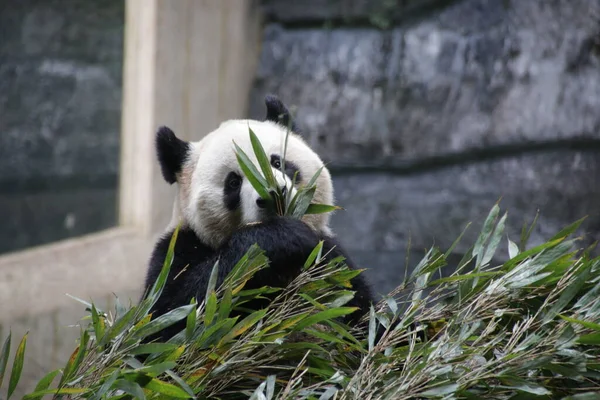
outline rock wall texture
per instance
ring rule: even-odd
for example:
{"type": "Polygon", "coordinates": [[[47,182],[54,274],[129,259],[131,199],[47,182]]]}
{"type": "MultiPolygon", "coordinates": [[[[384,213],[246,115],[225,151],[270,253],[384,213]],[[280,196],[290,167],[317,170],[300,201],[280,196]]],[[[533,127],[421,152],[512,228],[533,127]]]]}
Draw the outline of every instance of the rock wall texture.
{"type": "Polygon", "coordinates": [[[18,249],[99,230],[114,224],[116,220],[116,194],[119,152],[119,137],[121,106],[121,78],[123,42],[124,2],[104,0],[97,1],[71,0],[67,6],[60,0],[0,0],[0,220],[4,221],[0,229],[0,252],[18,249]]]}
{"type": "MultiPolygon", "coordinates": [[[[573,221],[589,214],[584,230],[588,242],[600,238],[600,94],[600,0],[549,1],[545,0],[371,1],[354,0],[291,2],[283,0],[266,0],[262,4],[266,17],[260,64],[251,98],[251,117],[263,117],[262,95],[274,92],[296,108],[297,119],[308,140],[332,166],[339,204],[346,208],[333,219],[342,241],[355,253],[387,251],[399,252],[399,264],[410,235],[413,249],[426,249],[434,243],[447,248],[470,221],[474,222],[458,253],[474,240],[483,217],[501,196],[501,207],[509,212],[508,235],[516,241],[523,223],[532,221],[539,208],[538,226],[531,243],[538,243],[573,221]]],[[[373,275],[390,277],[390,261],[373,266],[373,275]]]]}

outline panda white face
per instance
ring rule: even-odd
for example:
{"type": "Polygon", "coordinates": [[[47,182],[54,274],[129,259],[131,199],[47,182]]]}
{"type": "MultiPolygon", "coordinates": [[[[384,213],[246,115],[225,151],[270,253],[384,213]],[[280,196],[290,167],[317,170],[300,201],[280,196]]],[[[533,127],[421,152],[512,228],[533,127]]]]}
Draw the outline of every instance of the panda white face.
{"type": "MultiPolygon", "coordinates": [[[[280,162],[283,155],[287,131],[282,125],[269,121],[241,120],[231,120],[225,122],[198,142],[189,143],[178,140],[170,130],[163,135],[162,144],[160,130],[157,142],[163,175],[170,182],[176,181],[179,188],[172,225],[181,222],[193,229],[202,241],[215,248],[221,245],[231,234],[244,225],[259,222],[269,216],[263,200],[243,174],[236,158],[234,142],[258,165],[250,140],[248,128],[252,129],[260,141],[271,162],[273,172],[280,186],[294,195],[297,188],[307,183],[323,164],[317,154],[297,135],[290,132],[285,153],[285,174],[281,172],[280,162]],[[291,185],[296,174],[296,186],[291,185]]],[[[329,171],[323,168],[316,182],[317,186],[313,201],[317,203],[334,204],[333,189],[329,171]]],[[[330,235],[329,222],[330,215],[326,214],[306,215],[303,220],[317,232],[330,235]]]]}

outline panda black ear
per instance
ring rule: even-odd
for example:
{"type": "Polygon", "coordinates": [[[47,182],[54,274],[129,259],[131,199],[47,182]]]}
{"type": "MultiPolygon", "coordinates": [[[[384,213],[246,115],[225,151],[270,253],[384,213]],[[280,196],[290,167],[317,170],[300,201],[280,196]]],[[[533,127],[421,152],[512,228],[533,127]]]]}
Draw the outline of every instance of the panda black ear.
{"type": "Polygon", "coordinates": [[[274,122],[279,124],[287,128],[289,127],[292,131],[296,133],[300,133],[297,126],[295,122],[291,117],[289,110],[277,96],[269,94],[265,96],[265,103],[267,110],[265,120],[274,122]]]}
{"type": "Polygon", "coordinates": [[[188,142],[181,140],[175,136],[174,132],[167,127],[160,127],[156,135],[156,148],[161,171],[164,178],[168,183],[172,184],[176,182],[176,174],[180,172],[183,164],[188,155],[190,147],[188,142]]]}

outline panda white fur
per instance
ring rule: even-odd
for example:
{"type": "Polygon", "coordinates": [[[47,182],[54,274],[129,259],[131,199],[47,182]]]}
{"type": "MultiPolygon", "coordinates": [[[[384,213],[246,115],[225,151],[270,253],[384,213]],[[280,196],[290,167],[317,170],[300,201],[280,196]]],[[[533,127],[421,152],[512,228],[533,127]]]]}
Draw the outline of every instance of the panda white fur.
{"type": "MultiPolygon", "coordinates": [[[[271,160],[274,173],[282,187],[294,192],[291,179],[297,171],[297,185],[305,184],[324,164],[317,154],[303,141],[287,109],[276,96],[266,96],[267,115],[264,121],[246,120],[229,120],[197,142],[187,142],[177,138],[169,128],[163,127],[157,132],[156,147],[163,176],[168,183],[177,183],[178,191],[172,222],[167,231],[157,243],[152,254],[145,284],[146,292],[153,285],[161,270],[175,225],[181,223],[170,273],[160,298],[151,311],[154,318],[182,305],[189,304],[192,297],[203,299],[214,262],[219,261],[218,285],[252,244],[258,244],[270,261],[269,267],[258,272],[248,284],[247,289],[264,286],[285,287],[296,277],[309,255],[320,240],[324,240],[323,254],[328,253],[329,259],[342,255],[351,269],[356,267],[335,239],[329,226],[330,214],[306,215],[301,221],[268,214],[259,195],[243,175],[235,155],[233,141],[256,163],[249,138],[248,125],[254,131],[271,160]],[[293,127],[288,139],[285,161],[285,175],[280,170],[280,160],[288,126],[293,127]]],[[[345,320],[349,323],[356,323],[374,300],[369,287],[362,273],[351,282],[356,293],[350,305],[359,307],[362,312],[355,312],[345,320]]],[[[324,167],[317,181],[314,202],[334,205],[334,193],[329,171],[324,167]]],[[[158,338],[165,341],[184,328],[183,322],[159,333],[158,338]]]]}

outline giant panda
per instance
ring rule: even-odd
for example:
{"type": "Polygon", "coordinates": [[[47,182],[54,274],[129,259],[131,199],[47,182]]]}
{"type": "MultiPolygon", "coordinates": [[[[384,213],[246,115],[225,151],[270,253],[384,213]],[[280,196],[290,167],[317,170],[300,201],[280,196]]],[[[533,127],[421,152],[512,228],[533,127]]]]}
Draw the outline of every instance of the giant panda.
{"type": "MultiPolygon", "coordinates": [[[[273,172],[282,188],[294,192],[299,185],[305,184],[322,167],[317,183],[313,202],[334,205],[334,191],[330,174],[321,159],[304,141],[286,106],[276,96],[268,95],[265,99],[267,117],[263,120],[228,120],[198,142],[188,142],[179,138],[168,127],[161,127],[156,134],[155,145],[162,175],[168,184],[177,184],[177,194],[171,223],[157,242],[151,256],[145,283],[146,293],[152,287],[162,268],[175,227],[180,224],[170,273],[161,295],[151,310],[152,318],[189,303],[193,297],[203,299],[214,263],[219,260],[217,287],[222,283],[226,275],[253,244],[257,244],[265,253],[270,262],[268,267],[258,272],[247,284],[247,289],[267,286],[283,288],[299,274],[304,263],[319,241],[324,240],[323,252],[328,260],[342,255],[350,268],[357,267],[337,241],[330,226],[330,213],[305,215],[302,220],[270,215],[261,198],[242,173],[235,155],[233,141],[254,161],[248,127],[256,134],[271,161],[273,172]],[[285,159],[285,174],[280,171],[280,158],[288,128],[291,127],[285,159]],[[291,184],[296,173],[296,187],[291,184]]],[[[351,281],[355,295],[349,305],[360,309],[348,317],[345,322],[355,324],[374,302],[371,287],[361,273],[351,281]]],[[[162,331],[155,338],[166,341],[184,328],[185,320],[162,331]]]]}

